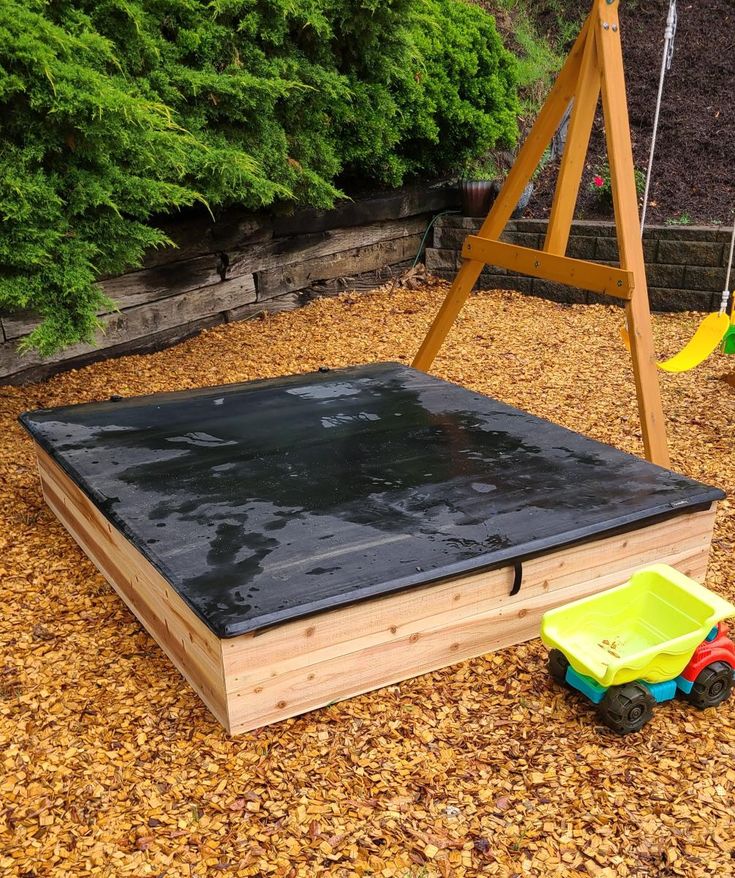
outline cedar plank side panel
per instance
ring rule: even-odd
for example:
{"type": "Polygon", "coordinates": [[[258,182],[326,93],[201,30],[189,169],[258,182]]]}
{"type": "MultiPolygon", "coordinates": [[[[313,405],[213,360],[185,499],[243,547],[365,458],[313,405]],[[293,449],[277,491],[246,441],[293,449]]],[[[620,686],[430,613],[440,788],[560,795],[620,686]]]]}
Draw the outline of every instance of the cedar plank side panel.
{"type": "Polygon", "coordinates": [[[616,537],[599,540],[542,556],[525,565],[524,585],[517,597],[507,597],[513,580],[513,569],[505,568],[362,603],[278,627],[259,635],[247,635],[223,641],[224,668],[232,734],[282,719],[539,636],[541,618],[547,610],[624,582],[634,571],[654,562],[668,563],[700,582],[705,578],[715,510],[685,515],[616,537]]]}
{"type": "Polygon", "coordinates": [[[67,475],[40,447],[36,446],[38,465],[45,501],[70,534],[189,683],[219,722],[228,729],[229,723],[219,640],[197,617],[157,571],[104,517],[67,475]]]}

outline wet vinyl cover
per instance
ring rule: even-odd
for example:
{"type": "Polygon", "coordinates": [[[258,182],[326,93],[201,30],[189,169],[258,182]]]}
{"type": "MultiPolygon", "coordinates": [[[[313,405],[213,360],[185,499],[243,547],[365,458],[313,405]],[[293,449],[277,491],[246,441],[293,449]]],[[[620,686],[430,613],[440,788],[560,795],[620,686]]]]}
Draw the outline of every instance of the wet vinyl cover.
{"type": "Polygon", "coordinates": [[[333,607],[517,560],[712,503],[723,493],[487,397],[398,364],[387,364],[32,412],[21,416],[21,423],[118,529],[166,578],[200,618],[220,637],[229,637],[333,607]]]}

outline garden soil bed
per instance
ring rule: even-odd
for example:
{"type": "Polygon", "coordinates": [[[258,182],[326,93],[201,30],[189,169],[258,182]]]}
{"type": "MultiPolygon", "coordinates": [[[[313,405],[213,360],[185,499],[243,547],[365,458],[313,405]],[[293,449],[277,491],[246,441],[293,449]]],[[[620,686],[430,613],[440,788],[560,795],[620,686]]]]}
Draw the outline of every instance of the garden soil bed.
{"type": "MultiPolygon", "coordinates": [[[[652,223],[676,222],[702,224],[731,221],[735,210],[735,107],[732,102],[735,79],[735,7],[730,0],[709,0],[705,3],[679,3],[679,20],[673,63],[665,85],[648,219],[652,223]]],[[[669,0],[648,0],[644,3],[622,1],[620,16],[636,168],[646,173],[669,0]]],[[[606,157],[602,119],[599,113],[591,141],[588,165],[578,205],[578,216],[587,219],[610,218],[610,210],[601,206],[591,187],[592,178],[606,157]]],[[[542,33],[546,33],[553,44],[557,41],[556,15],[571,22],[582,18],[591,6],[589,0],[546,0],[528,6],[542,33]]],[[[550,164],[540,175],[530,216],[548,217],[557,168],[550,164]]],[[[497,10],[497,0],[485,0],[480,4],[491,11],[497,10]]],[[[509,17],[501,13],[497,15],[500,27],[509,17]]]]}
{"type": "MultiPolygon", "coordinates": [[[[0,577],[2,581],[0,735],[4,750],[0,805],[0,871],[9,876],[155,875],[160,876],[377,876],[404,878],[488,875],[591,876],[731,875],[735,846],[731,804],[735,793],[735,701],[703,714],[678,701],[662,705],[642,734],[621,740],[598,726],[589,705],[553,685],[545,670],[545,652],[538,640],[434,673],[230,740],[42,502],[31,444],[15,420],[25,410],[125,395],[203,386],[380,360],[410,361],[445,290],[437,286],[320,300],[298,311],[216,328],[160,353],[102,362],[25,388],[0,387],[0,577]]],[[[617,340],[621,311],[603,306],[563,306],[507,292],[473,296],[436,361],[435,373],[634,453],[642,452],[628,355],[617,340]]],[[[735,372],[735,359],[717,356],[693,373],[662,377],[674,468],[735,495],[735,464],[731,427],[735,419],[735,389],[722,379],[735,372]]],[[[735,599],[735,517],[731,499],[720,504],[707,585],[735,599]]],[[[695,315],[656,315],[655,332],[662,354],[679,348],[695,326],[695,315]]]]}

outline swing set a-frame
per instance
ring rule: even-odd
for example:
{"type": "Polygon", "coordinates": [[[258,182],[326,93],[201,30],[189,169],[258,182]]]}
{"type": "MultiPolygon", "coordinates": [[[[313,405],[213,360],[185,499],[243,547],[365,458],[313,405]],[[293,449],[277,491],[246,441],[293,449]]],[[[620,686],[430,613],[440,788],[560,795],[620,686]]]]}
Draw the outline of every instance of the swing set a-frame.
{"type": "Polygon", "coordinates": [[[462,249],[463,263],[413,362],[414,367],[427,371],[486,264],[624,300],[641,427],[646,457],[652,462],[668,468],[669,458],[652,331],[629,122],[617,0],[594,0],[594,5],[542,109],[478,234],[468,236],[462,249]],[[602,100],[620,263],[618,268],[565,256],[600,93],[602,100]],[[499,238],[572,100],[572,113],[543,249],[539,250],[504,243],[499,238]]]}

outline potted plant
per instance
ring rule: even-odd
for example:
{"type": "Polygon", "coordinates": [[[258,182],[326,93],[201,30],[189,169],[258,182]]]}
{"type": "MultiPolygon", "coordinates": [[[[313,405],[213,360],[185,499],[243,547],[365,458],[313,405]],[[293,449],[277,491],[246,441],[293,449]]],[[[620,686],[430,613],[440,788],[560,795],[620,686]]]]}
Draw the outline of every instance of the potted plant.
{"type": "Polygon", "coordinates": [[[465,216],[479,217],[487,214],[500,189],[500,174],[497,163],[491,156],[485,154],[467,161],[459,182],[462,211],[465,216]]]}
{"type": "MultiPolygon", "coordinates": [[[[467,162],[460,180],[460,191],[462,211],[465,216],[478,217],[486,215],[501,189],[507,172],[513,164],[514,158],[512,153],[500,151],[494,154],[485,154],[467,162]]],[[[512,215],[513,220],[522,217],[531,198],[534,188],[534,183],[532,179],[526,186],[512,215]]]]}

